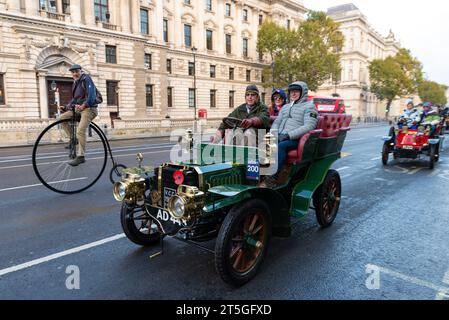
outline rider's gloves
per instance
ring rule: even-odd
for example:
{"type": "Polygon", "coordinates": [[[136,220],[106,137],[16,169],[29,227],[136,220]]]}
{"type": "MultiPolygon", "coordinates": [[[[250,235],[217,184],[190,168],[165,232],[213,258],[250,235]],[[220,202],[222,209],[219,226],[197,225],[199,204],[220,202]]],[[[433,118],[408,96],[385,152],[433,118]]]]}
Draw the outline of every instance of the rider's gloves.
{"type": "Polygon", "coordinates": [[[290,140],[290,136],[287,134],[280,134],[279,137],[279,142],[284,142],[282,141],[290,140]]]}
{"type": "Polygon", "coordinates": [[[253,126],[253,119],[244,119],[241,124],[241,126],[243,129],[247,129],[253,126]]]}

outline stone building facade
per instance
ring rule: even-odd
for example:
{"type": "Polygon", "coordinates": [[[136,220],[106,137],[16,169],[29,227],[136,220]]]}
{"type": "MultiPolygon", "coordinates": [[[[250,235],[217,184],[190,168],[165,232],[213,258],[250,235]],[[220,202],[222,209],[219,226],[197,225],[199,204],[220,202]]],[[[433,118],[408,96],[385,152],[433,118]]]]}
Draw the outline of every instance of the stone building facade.
{"type": "MultiPolygon", "coordinates": [[[[354,4],[347,4],[328,9],[328,15],[333,19],[341,24],[340,30],[345,37],[345,42],[341,61],[342,69],[341,79],[336,85],[330,80],[318,90],[317,94],[329,96],[336,92],[345,100],[347,107],[347,111],[357,117],[370,117],[377,116],[384,117],[386,102],[380,102],[373,93],[369,92],[369,65],[372,60],[377,59],[383,59],[397,53],[401,47],[391,30],[387,37],[384,37],[374,30],[363,13],[354,4]]],[[[390,113],[391,116],[395,116],[401,113],[404,106],[402,101],[398,100],[393,103],[390,113]]]]}
{"type": "Polygon", "coordinates": [[[268,17],[295,29],[307,11],[299,0],[28,0],[0,0],[0,119],[6,120],[21,119],[47,119],[55,117],[58,104],[64,105],[70,98],[71,78],[67,68],[74,63],[81,64],[91,76],[105,98],[100,110],[100,121],[109,122],[114,118],[129,119],[194,119],[194,109],[206,109],[211,117],[221,117],[244,101],[244,89],[250,83],[256,83],[262,91],[262,69],[269,62],[261,60],[256,49],[258,26],[268,17]]]}

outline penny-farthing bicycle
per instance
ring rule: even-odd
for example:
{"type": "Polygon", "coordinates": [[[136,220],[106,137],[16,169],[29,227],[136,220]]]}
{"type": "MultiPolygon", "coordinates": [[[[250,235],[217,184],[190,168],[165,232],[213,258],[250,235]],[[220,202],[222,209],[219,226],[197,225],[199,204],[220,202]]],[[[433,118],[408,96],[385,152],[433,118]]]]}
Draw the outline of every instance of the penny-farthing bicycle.
{"type": "Polygon", "coordinates": [[[105,170],[109,156],[113,165],[109,178],[113,184],[121,175],[121,171],[127,167],[116,162],[113,156],[109,142],[106,136],[99,126],[92,122],[87,130],[86,149],[86,162],[78,166],[74,167],[69,164],[77,155],[78,142],[76,136],[80,118],[80,114],[74,112],[73,117],[69,119],[61,120],[55,122],[47,127],[39,136],[36,141],[33,149],[32,160],[34,172],[42,184],[49,189],[55,192],[63,194],[74,194],[83,192],[93,186],[100,178],[105,170]]]}

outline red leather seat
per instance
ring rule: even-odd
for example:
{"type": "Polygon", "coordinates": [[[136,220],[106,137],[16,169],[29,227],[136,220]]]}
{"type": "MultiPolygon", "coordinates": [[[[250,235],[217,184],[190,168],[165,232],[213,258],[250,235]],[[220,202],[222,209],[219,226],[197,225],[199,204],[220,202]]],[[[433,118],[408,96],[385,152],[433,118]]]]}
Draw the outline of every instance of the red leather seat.
{"type": "Polygon", "coordinates": [[[311,135],[319,135],[320,139],[333,138],[337,137],[341,131],[348,131],[352,119],[352,115],[338,114],[327,114],[325,115],[321,115],[316,129],[304,135],[299,142],[298,149],[290,151],[288,155],[288,160],[287,160],[289,164],[296,164],[301,162],[305,145],[307,141],[311,135]]]}

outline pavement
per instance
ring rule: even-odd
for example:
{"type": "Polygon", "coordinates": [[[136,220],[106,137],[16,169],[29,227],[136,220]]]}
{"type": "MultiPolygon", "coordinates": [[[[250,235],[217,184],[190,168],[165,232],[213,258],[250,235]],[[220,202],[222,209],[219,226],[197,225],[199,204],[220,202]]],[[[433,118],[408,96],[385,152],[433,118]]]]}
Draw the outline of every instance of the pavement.
{"type": "MultiPolygon", "coordinates": [[[[267,256],[257,277],[244,287],[236,289],[223,283],[216,273],[212,254],[173,239],[166,240],[164,255],[153,260],[149,258],[156,250],[137,247],[123,236],[119,216],[120,204],[113,200],[111,186],[106,173],[92,189],[81,194],[66,196],[53,193],[40,185],[33,172],[30,159],[31,147],[0,149],[0,288],[0,299],[204,299],[263,300],[268,299],[311,300],[410,299],[449,300],[449,210],[449,154],[447,149],[441,154],[441,161],[432,172],[428,169],[426,161],[392,160],[387,167],[382,166],[380,158],[382,143],[381,138],[388,130],[388,126],[374,126],[350,131],[343,150],[343,157],[334,166],[342,176],[343,196],[339,214],[333,226],[324,230],[319,228],[313,212],[296,224],[292,237],[288,239],[273,239],[267,256]],[[79,283],[71,281],[79,274],[79,283]]],[[[167,160],[170,148],[166,137],[143,140],[113,141],[112,146],[119,161],[129,166],[136,164],[135,153],[141,150],[145,157],[144,164],[157,165],[167,160]]],[[[213,242],[206,245],[213,248],[213,242]]]]}

